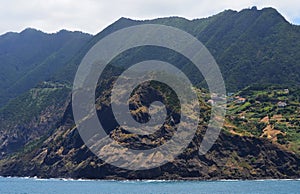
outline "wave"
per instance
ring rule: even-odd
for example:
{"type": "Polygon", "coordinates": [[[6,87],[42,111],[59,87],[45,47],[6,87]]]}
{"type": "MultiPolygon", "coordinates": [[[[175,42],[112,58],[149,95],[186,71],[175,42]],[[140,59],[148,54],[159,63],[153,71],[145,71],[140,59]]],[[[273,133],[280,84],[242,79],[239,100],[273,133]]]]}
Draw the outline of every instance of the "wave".
{"type": "Polygon", "coordinates": [[[40,181],[69,181],[88,182],[98,181],[103,182],[109,182],[128,183],[159,183],[178,182],[232,182],[247,181],[251,182],[252,181],[256,182],[275,181],[300,181],[300,178],[296,179],[261,179],[251,180],[231,179],[209,180],[150,180],[137,179],[133,180],[126,180],[110,179],[104,180],[106,179],[83,179],[63,178],[41,178],[36,176],[32,177],[27,176],[23,177],[9,176],[6,177],[0,176],[1,179],[6,179],[4,178],[11,179],[22,179],[40,181]]]}

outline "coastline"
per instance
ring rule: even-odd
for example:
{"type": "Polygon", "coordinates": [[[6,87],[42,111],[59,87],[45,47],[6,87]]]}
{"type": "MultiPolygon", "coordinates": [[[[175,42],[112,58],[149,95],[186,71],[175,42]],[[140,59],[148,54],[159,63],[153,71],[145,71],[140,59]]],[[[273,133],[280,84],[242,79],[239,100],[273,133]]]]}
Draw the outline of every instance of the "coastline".
{"type": "Polygon", "coordinates": [[[27,176],[23,177],[15,176],[0,176],[0,178],[23,179],[27,179],[45,181],[83,181],[81,182],[88,181],[98,181],[117,182],[140,182],[149,183],[153,182],[157,183],[162,182],[166,183],[167,182],[194,182],[192,181],[201,182],[231,182],[250,181],[256,182],[271,181],[300,181],[300,176],[299,178],[291,179],[271,179],[273,178],[267,179],[209,179],[205,180],[201,179],[86,179],[78,178],[80,179],[72,178],[59,178],[61,177],[53,178],[45,178],[34,176],[36,177],[31,177],[27,176]]]}

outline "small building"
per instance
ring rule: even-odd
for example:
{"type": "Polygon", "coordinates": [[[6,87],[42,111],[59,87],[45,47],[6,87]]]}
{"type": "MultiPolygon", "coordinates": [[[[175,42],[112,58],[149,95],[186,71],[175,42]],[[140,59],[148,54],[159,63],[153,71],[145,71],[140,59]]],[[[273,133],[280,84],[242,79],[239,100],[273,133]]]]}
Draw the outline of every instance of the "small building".
{"type": "Polygon", "coordinates": [[[211,99],[207,101],[208,104],[213,105],[215,103],[214,100],[211,99]]]}
{"type": "Polygon", "coordinates": [[[289,89],[284,89],[284,93],[287,94],[289,94],[289,89]]]}
{"type": "Polygon", "coordinates": [[[236,101],[235,102],[239,104],[245,103],[246,102],[246,98],[243,98],[238,96],[237,98],[236,96],[236,101]]]}
{"type": "Polygon", "coordinates": [[[287,106],[287,103],[285,102],[279,101],[277,104],[278,107],[283,107],[287,106]]]}

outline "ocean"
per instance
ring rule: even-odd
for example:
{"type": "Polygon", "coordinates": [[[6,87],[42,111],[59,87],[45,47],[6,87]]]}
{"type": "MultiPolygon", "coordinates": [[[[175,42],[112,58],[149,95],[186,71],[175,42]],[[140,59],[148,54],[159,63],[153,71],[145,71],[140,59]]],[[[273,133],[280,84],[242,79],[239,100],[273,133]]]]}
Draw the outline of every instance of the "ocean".
{"type": "Polygon", "coordinates": [[[219,194],[242,193],[249,194],[287,194],[300,193],[300,180],[265,180],[249,181],[231,180],[209,181],[159,181],[155,180],[139,181],[129,181],[85,180],[55,179],[22,178],[10,177],[8,178],[0,177],[0,193],[3,194],[91,194],[136,194],[170,194],[168,193],[183,194],[193,193],[198,194],[210,194],[214,193],[219,194]]]}

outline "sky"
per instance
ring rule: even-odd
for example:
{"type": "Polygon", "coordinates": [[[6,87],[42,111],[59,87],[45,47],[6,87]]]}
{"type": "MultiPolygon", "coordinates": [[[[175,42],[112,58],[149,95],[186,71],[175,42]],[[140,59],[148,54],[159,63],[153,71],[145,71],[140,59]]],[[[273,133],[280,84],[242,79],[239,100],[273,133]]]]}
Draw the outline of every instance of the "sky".
{"type": "Polygon", "coordinates": [[[300,4],[299,0],[217,0],[128,0],[83,0],[85,1],[74,0],[0,0],[0,34],[10,31],[19,32],[28,27],[35,28],[44,32],[53,33],[63,29],[74,31],[82,31],[92,34],[96,34],[121,17],[136,19],[151,19],[160,17],[175,16],[180,16],[188,19],[203,18],[216,14],[227,9],[231,9],[239,11],[245,8],[250,8],[255,5],[260,9],[264,7],[272,7],[276,9],[290,22],[294,24],[300,24],[300,4]]]}

